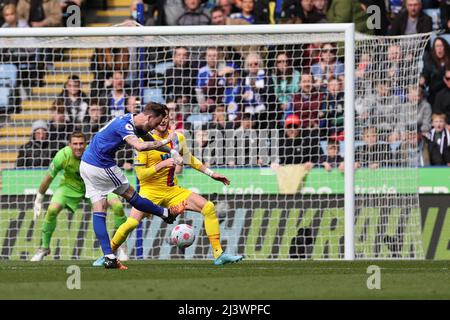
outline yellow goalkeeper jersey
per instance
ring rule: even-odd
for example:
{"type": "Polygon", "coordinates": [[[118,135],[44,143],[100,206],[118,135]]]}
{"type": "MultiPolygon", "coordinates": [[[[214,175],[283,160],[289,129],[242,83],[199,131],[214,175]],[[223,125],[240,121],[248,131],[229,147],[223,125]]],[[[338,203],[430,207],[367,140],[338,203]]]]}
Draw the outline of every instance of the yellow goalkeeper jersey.
{"type": "MultiPolygon", "coordinates": [[[[171,168],[166,168],[160,169],[157,173],[155,168],[156,164],[171,157],[170,154],[154,150],[144,151],[138,152],[135,161],[135,168],[140,187],[145,189],[149,188],[159,190],[162,188],[173,187],[179,185],[175,174],[175,167],[171,168]]],[[[188,149],[185,136],[183,134],[176,132],[178,138],[166,145],[175,150],[176,149],[183,157],[185,163],[198,170],[202,167],[202,162],[193,156],[188,149]]],[[[162,140],[168,137],[168,135],[164,137],[160,137],[153,133],[152,136],[155,140],[162,140]]]]}

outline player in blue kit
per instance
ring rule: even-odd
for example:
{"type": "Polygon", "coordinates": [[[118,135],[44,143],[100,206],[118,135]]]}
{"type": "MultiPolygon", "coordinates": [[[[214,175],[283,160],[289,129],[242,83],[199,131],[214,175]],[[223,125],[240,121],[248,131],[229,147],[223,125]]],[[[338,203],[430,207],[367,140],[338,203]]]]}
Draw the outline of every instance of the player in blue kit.
{"type": "Polygon", "coordinates": [[[177,216],[183,213],[186,206],[186,201],[167,209],[159,206],[147,199],[140,196],[129,183],[128,180],[114,160],[116,151],[126,142],[138,151],[144,151],[156,149],[163,152],[171,153],[176,162],[182,163],[182,159],[177,151],[166,146],[172,139],[177,139],[175,134],[163,140],[155,140],[147,133],[158,126],[168,112],[167,106],[151,102],[144,107],[143,111],[138,114],[128,114],[114,119],[107,124],[95,135],[82,157],[80,167],[80,174],[86,186],[86,197],[91,200],[93,211],[93,223],[94,231],[100,243],[104,256],[104,268],[113,268],[126,269],[112,252],[106,226],[107,195],[113,192],[125,198],[132,206],[140,211],[159,216],[167,223],[173,223],[177,216]],[[145,141],[140,140],[138,136],[142,137],[145,141]]]}

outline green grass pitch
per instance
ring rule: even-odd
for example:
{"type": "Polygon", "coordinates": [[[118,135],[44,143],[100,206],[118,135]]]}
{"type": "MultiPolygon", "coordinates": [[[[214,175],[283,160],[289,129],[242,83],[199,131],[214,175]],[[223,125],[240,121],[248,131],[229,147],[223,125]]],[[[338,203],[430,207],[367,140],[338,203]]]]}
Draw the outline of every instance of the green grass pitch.
{"type": "Polygon", "coordinates": [[[171,261],[131,261],[127,263],[129,270],[109,270],[91,267],[89,261],[45,261],[41,263],[34,263],[22,261],[0,261],[0,299],[185,299],[381,299],[450,299],[450,261],[360,261],[356,262],[334,261],[257,261],[245,260],[240,263],[218,267],[213,265],[211,261],[195,261],[173,260],[171,261]],[[69,265],[79,265],[81,272],[81,290],[69,290],[66,285],[67,279],[70,275],[66,272],[69,265]],[[378,265],[381,269],[381,290],[369,290],[366,283],[369,276],[366,269],[370,265],[378,265]]]}

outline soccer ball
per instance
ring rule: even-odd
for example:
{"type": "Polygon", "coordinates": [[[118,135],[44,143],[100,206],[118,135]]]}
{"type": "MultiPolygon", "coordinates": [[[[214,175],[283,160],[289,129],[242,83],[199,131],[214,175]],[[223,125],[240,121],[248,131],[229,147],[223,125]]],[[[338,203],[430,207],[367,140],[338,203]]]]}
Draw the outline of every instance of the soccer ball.
{"type": "Polygon", "coordinates": [[[183,249],[188,247],[191,246],[195,239],[195,235],[192,226],[185,224],[179,224],[173,228],[171,232],[170,241],[172,245],[176,245],[178,248],[183,249]]]}

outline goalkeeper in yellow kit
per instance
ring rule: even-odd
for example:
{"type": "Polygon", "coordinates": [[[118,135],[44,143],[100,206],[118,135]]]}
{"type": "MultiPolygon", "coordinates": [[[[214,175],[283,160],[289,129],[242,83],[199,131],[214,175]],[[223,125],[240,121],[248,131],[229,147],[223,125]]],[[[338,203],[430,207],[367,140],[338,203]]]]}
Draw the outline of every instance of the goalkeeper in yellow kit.
{"type": "MultiPolygon", "coordinates": [[[[203,197],[189,190],[183,188],[178,185],[175,175],[176,161],[169,154],[160,152],[156,150],[138,152],[136,160],[135,169],[140,185],[140,195],[161,206],[168,207],[185,202],[186,209],[203,214],[206,232],[213,250],[215,265],[222,265],[237,262],[244,258],[238,255],[233,255],[223,252],[220,242],[220,231],[219,222],[215,212],[215,208],[214,204],[203,197]]],[[[193,168],[208,175],[213,179],[229,185],[230,181],[224,176],[213,172],[209,169],[199,160],[190,153],[187,147],[184,135],[180,133],[176,133],[178,138],[169,143],[171,148],[176,148],[189,165],[193,168]]],[[[133,208],[126,222],[118,228],[111,242],[111,246],[113,251],[117,250],[126,239],[130,232],[136,228],[141,220],[148,215],[133,208]]],[[[150,132],[155,140],[162,140],[169,136],[169,120],[167,116],[157,128],[150,132]]]]}

